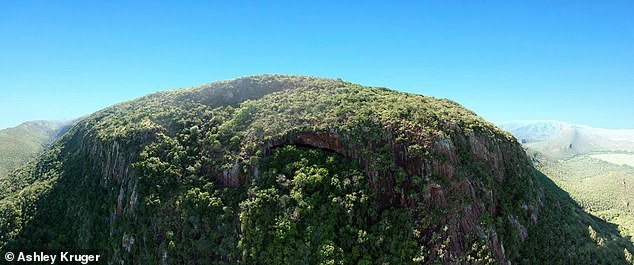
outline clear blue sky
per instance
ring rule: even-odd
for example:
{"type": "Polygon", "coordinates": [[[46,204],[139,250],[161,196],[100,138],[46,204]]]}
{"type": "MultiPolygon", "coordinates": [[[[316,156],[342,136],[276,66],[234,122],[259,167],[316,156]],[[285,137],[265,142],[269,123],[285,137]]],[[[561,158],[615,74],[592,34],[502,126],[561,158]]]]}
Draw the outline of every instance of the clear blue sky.
{"type": "Polygon", "coordinates": [[[414,1],[410,2],[330,1],[296,1],[270,3],[266,1],[79,1],[22,1],[0,1],[0,128],[14,126],[26,120],[75,118],[119,102],[135,98],[154,91],[193,86],[218,80],[263,73],[299,74],[338,78],[361,84],[381,86],[432,96],[451,98],[491,121],[530,119],[555,119],[609,128],[634,128],[634,1],[414,1]]]}

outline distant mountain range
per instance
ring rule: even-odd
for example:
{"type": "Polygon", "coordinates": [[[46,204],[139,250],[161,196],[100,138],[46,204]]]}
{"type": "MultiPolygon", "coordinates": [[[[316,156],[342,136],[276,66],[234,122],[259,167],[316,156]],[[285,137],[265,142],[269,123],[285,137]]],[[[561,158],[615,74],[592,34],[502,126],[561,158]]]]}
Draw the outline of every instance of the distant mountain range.
{"type": "Polygon", "coordinates": [[[0,176],[6,175],[11,171],[19,166],[32,159],[49,144],[60,135],[67,131],[72,123],[71,121],[29,121],[12,128],[0,130],[0,176]]]}
{"type": "Polygon", "coordinates": [[[515,121],[497,123],[497,125],[513,134],[524,146],[533,158],[535,166],[566,191],[587,211],[608,221],[618,224],[621,231],[630,236],[634,236],[634,192],[634,130],[622,130],[604,129],[558,121],[515,121]]]}
{"type": "Polygon", "coordinates": [[[634,130],[627,130],[623,129],[619,130],[596,128],[584,125],[580,125],[559,121],[511,121],[497,123],[496,125],[512,134],[523,144],[531,149],[542,153],[556,159],[569,158],[578,155],[589,153],[609,152],[612,153],[634,153],[634,130]]]}

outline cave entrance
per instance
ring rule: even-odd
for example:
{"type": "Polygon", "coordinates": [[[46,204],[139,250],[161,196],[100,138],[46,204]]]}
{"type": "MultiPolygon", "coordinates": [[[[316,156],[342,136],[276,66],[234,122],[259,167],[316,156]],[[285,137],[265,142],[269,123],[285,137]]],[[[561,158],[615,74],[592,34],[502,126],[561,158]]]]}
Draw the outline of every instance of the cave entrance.
{"type": "Polygon", "coordinates": [[[288,145],[292,145],[302,149],[317,149],[328,152],[335,153],[344,157],[349,158],[343,151],[340,138],[337,134],[326,132],[303,132],[294,134],[284,137],[278,141],[274,141],[270,146],[268,151],[288,145]]]}

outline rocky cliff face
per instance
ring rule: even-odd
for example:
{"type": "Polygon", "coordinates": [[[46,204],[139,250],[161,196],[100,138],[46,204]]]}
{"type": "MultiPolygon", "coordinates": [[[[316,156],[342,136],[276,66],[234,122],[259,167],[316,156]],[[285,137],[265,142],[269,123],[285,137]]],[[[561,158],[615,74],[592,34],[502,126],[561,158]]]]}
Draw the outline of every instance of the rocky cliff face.
{"type": "Polygon", "coordinates": [[[394,138],[395,132],[385,131],[378,142],[365,140],[355,144],[345,133],[335,131],[325,132],[313,132],[307,131],[295,132],[267,145],[268,149],[290,144],[329,150],[357,161],[362,165],[367,175],[372,176],[370,184],[374,191],[380,208],[396,207],[401,208],[414,208],[422,204],[426,208],[445,213],[436,225],[440,227],[447,227],[442,236],[450,240],[451,245],[433,244],[430,247],[432,255],[443,247],[447,247],[447,255],[442,259],[447,262],[454,261],[455,257],[464,256],[471,244],[464,236],[475,233],[490,247],[496,260],[502,263],[509,263],[509,258],[494,226],[481,221],[487,218],[502,218],[508,220],[513,233],[519,237],[519,244],[527,237],[527,220],[537,221],[537,215],[542,202],[543,193],[532,179],[531,167],[521,148],[513,138],[495,132],[471,131],[466,132],[457,124],[446,124],[450,136],[409,142],[399,142],[394,138]],[[386,149],[395,167],[386,170],[377,167],[373,156],[368,154],[378,154],[386,149]],[[402,180],[396,180],[394,176],[394,168],[403,172],[408,176],[420,177],[427,185],[419,186],[412,177],[402,180]],[[511,206],[502,210],[501,205],[506,193],[517,193],[519,201],[511,202],[511,206]]]}
{"type": "MultiPolygon", "coordinates": [[[[245,78],[215,83],[197,88],[158,93],[117,105],[94,114],[79,123],[56,144],[57,152],[49,152],[40,164],[52,163],[56,165],[54,176],[48,171],[29,172],[39,181],[49,180],[45,186],[46,195],[30,202],[43,210],[4,229],[19,231],[1,240],[5,248],[27,245],[56,247],[63,246],[104,249],[110,263],[179,263],[183,261],[234,263],[248,260],[247,228],[245,201],[254,198],[254,187],[272,171],[260,164],[283,146],[320,150],[360,166],[372,201],[372,213],[360,214],[365,221],[353,226],[361,233],[373,233],[390,224],[402,228],[408,248],[391,259],[405,263],[423,262],[476,263],[490,259],[505,264],[518,258],[519,249],[527,235],[527,227],[538,220],[544,192],[535,181],[529,161],[515,139],[451,101],[395,92],[386,89],[364,87],[337,80],[304,77],[271,75],[245,78]],[[34,231],[47,229],[60,231],[33,238],[34,231]],[[384,216],[396,211],[400,219],[384,216]],[[203,248],[204,244],[215,245],[213,250],[203,248]]],[[[334,243],[334,249],[362,252],[356,256],[342,256],[342,262],[360,262],[365,252],[374,259],[388,259],[368,245],[382,246],[388,240],[377,236],[373,244],[365,243],[334,243]]],[[[272,243],[265,234],[262,245],[265,252],[272,243]]],[[[302,216],[293,219],[301,226],[302,216]]]]}

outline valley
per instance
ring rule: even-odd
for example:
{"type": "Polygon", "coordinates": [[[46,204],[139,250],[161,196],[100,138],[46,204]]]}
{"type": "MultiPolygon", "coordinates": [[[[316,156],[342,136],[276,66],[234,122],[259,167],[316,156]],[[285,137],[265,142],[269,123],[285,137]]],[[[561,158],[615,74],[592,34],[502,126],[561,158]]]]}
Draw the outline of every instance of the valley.
{"type": "Polygon", "coordinates": [[[634,148],[632,144],[634,140],[634,130],[615,130],[601,129],[555,121],[544,121],[538,122],[528,121],[523,123],[519,122],[503,123],[497,124],[513,133],[520,139],[524,139],[524,146],[535,161],[535,165],[559,186],[570,194],[586,211],[612,223],[618,224],[620,232],[630,237],[634,237],[634,148]]]}
{"type": "Polygon", "coordinates": [[[57,138],[67,131],[72,123],[72,121],[30,121],[15,127],[0,130],[0,177],[5,175],[12,171],[21,165],[33,159],[57,138]]]}

